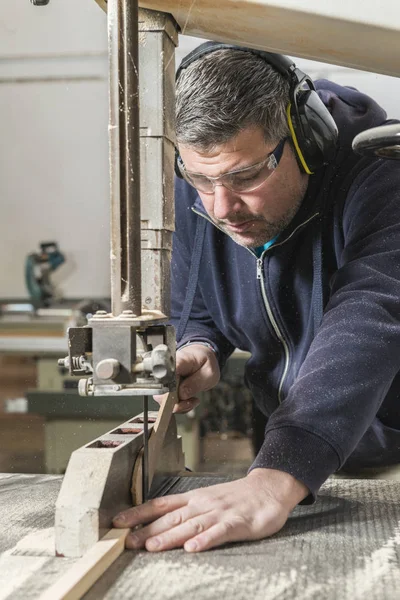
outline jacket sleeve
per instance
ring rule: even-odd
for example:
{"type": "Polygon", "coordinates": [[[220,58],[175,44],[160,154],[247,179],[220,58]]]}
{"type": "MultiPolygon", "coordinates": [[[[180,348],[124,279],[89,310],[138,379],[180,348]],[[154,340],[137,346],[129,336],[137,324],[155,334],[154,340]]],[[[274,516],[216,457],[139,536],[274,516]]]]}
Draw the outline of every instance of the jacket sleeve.
{"type": "Polygon", "coordinates": [[[320,326],[298,375],[286,398],[269,419],[263,446],[252,467],[268,467],[288,472],[307,485],[314,497],[326,478],[342,466],[371,426],[400,366],[400,166],[393,161],[379,160],[371,165],[358,176],[350,189],[344,206],[343,219],[344,248],[339,263],[339,267],[332,280],[330,297],[320,326]]]}
{"type": "MultiPolygon", "coordinates": [[[[175,189],[176,205],[176,220],[172,254],[171,271],[171,324],[178,330],[180,320],[187,298],[187,290],[191,263],[193,256],[193,249],[197,220],[203,218],[192,211],[191,206],[197,193],[184,182],[176,181],[175,189]]],[[[201,291],[201,287],[198,282],[190,315],[185,331],[177,342],[178,349],[189,342],[204,342],[211,345],[217,355],[221,370],[234,348],[216,326],[211,317],[201,291]]]]}

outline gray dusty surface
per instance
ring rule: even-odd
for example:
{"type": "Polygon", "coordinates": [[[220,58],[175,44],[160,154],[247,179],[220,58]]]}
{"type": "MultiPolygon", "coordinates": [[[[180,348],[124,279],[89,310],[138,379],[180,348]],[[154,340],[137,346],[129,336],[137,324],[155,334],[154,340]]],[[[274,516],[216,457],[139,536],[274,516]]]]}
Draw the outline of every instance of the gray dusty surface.
{"type": "MultiPolygon", "coordinates": [[[[283,530],[272,538],[252,543],[235,544],[197,555],[188,555],[179,550],[157,554],[125,552],[86,595],[85,600],[113,599],[158,600],[206,600],[215,598],[241,600],[338,599],[398,600],[400,593],[400,483],[392,481],[346,480],[332,479],[324,487],[315,506],[297,508],[283,530]]],[[[0,475],[0,551],[0,599],[27,600],[35,598],[61,575],[74,560],[54,558],[50,554],[54,504],[61,481],[59,476],[0,475]],[[48,532],[48,540],[41,549],[38,539],[48,532]]],[[[179,480],[169,494],[229,479],[225,477],[191,477],[179,480]]]]}

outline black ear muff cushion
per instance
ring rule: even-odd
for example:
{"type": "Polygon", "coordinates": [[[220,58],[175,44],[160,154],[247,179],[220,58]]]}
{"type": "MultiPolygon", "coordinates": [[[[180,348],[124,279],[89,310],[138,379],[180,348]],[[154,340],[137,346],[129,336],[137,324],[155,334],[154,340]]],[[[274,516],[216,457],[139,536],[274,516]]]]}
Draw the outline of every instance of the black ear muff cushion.
{"type": "Polygon", "coordinates": [[[302,107],[301,112],[304,116],[304,122],[308,131],[306,135],[313,138],[312,146],[316,147],[320,150],[322,157],[324,163],[328,162],[334,158],[336,151],[336,147],[338,132],[335,122],[328,110],[314,90],[307,93],[307,98],[302,99],[302,107]]]}
{"type": "Polygon", "coordinates": [[[308,168],[312,172],[331,161],[335,157],[338,133],[336,125],[331,115],[319,97],[316,91],[312,90],[300,90],[295,94],[294,103],[291,108],[291,115],[299,149],[308,168]]]}

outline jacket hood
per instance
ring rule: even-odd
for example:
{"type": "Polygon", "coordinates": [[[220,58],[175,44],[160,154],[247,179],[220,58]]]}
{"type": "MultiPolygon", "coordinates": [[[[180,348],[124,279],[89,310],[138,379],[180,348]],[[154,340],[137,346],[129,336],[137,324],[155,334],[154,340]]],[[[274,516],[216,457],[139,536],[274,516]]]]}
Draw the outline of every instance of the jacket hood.
{"type": "Polygon", "coordinates": [[[315,82],[316,89],[321,99],[332,115],[337,125],[339,132],[339,152],[351,149],[351,145],[354,138],[358,133],[367,129],[381,125],[385,122],[387,115],[384,109],[377,104],[372,98],[352,87],[345,87],[324,79],[315,82]]]}

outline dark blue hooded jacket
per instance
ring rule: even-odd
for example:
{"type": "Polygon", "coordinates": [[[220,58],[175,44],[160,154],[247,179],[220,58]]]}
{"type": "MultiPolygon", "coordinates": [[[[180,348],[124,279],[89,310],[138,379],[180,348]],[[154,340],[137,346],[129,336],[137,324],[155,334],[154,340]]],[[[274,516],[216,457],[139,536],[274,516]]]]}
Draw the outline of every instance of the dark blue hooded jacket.
{"type": "Polygon", "coordinates": [[[191,263],[198,263],[195,275],[196,291],[185,331],[179,330],[178,347],[195,340],[209,342],[217,352],[221,366],[235,347],[250,352],[251,356],[246,365],[245,378],[259,408],[268,418],[264,443],[252,467],[267,467],[287,472],[306,484],[314,496],[328,476],[343,466],[350,470],[368,466],[388,465],[400,462],[400,162],[360,157],[351,152],[351,142],[358,132],[385,123],[386,114],[372,99],[352,89],[321,80],[315,87],[336,121],[339,131],[339,145],[335,161],[310,177],[306,195],[297,215],[275,244],[258,259],[252,251],[237,244],[209,221],[197,192],[181,179],[176,181],[176,231],[174,239],[172,270],[172,322],[177,327],[188,306],[187,290],[191,263]],[[199,242],[194,250],[196,231],[199,242]],[[200,235],[198,221],[204,224],[200,235]]]}

